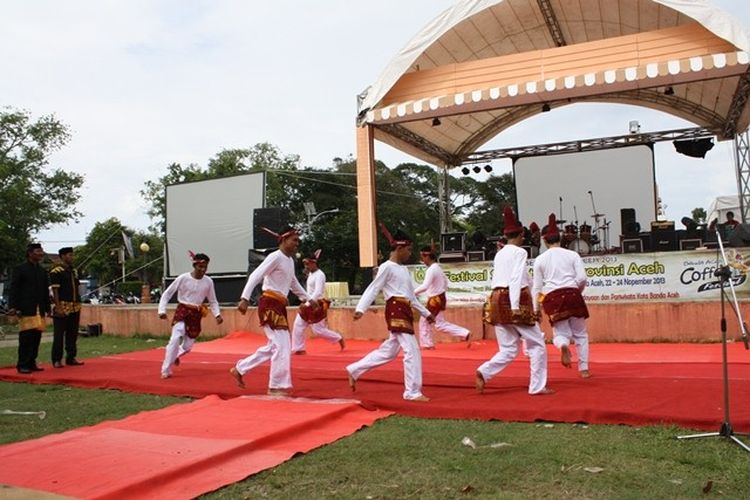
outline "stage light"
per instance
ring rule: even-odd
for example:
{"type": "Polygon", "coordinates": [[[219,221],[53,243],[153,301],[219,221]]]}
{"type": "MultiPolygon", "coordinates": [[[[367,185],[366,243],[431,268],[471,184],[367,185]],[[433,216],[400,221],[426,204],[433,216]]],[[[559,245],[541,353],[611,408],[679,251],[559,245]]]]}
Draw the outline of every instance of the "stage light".
{"type": "Polygon", "coordinates": [[[462,170],[461,170],[464,175],[469,175],[470,171],[468,167],[463,167],[462,170]]]}
{"type": "Polygon", "coordinates": [[[714,147],[713,138],[705,138],[701,139],[685,140],[677,141],[673,141],[673,144],[677,152],[684,155],[695,158],[705,158],[706,153],[714,147]]]}
{"type": "Polygon", "coordinates": [[[674,90],[672,86],[665,87],[664,94],[669,96],[674,95],[674,90]]]}
{"type": "Polygon", "coordinates": [[[472,170],[473,170],[473,172],[477,174],[481,172],[481,168],[477,165],[475,165],[472,170]]]}
{"type": "Polygon", "coordinates": [[[640,125],[638,121],[634,120],[629,122],[629,132],[632,134],[638,133],[640,130],[640,125]]]}
{"type": "Polygon", "coordinates": [[[546,103],[544,103],[541,110],[543,111],[541,112],[549,112],[551,109],[550,105],[546,103]]]}
{"type": "Polygon", "coordinates": [[[435,127],[439,126],[441,125],[441,121],[438,117],[434,117],[432,121],[432,126],[435,127]]]}
{"type": "Polygon", "coordinates": [[[492,171],[492,167],[491,164],[488,164],[484,166],[484,170],[488,173],[490,173],[492,171]]]}

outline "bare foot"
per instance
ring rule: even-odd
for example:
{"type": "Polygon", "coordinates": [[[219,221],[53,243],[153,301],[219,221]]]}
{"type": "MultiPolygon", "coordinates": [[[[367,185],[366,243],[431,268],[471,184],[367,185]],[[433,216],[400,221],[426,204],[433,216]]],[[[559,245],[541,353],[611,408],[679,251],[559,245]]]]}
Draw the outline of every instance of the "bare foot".
{"type": "Polygon", "coordinates": [[[338,342],[340,346],[340,351],[343,351],[345,348],[345,341],[343,337],[338,341],[338,342]]]}
{"type": "Polygon", "coordinates": [[[569,368],[571,367],[571,355],[569,347],[567,345],[563,345],[560,349],[561,351],[561,363],[564,367],[569,368]]]}
{"type": "Polygon", "coordinates": [[[408,400],[410,401],[421,402],[429,402],[430,400],[430,398],[423,395],[420,396],[416,398],[412,399],[408,400]]]}
{"type": "Polygon", "coordinates": [[[293,354],[298,355],[307,355],[306,350],[302,350],[298,351],[294,351],[293,354]]]}
{"type": "Polygon", "coordinates": [[[581,370],[580,373],[581,378],[585,378],[584,379],[592,377],[589,371],[590,370],[581,370]]]}
{"type": "Polygon", "coordinates": [[[356,391],[356,381],[351,374],[347,371],[348,381],[348,383],[353,393],[354,392],[356,391]]]}
{"type": "Polygon", "coordinates": [[[482,374],[478,371],[477,371],[475,375],[475,385],[476,391],[480,394],[482,394],[484,390],[485,386],[485,380],[482,374]]]}
{"type": "Polygon", "coordinates": [[[550,395],[555,393],[556,391],[550,388],[545,387],[545,388],[538,392],[531,395],[536,396],[550,395]]]}
{"type": "Polygon", "coordinates": [[[162,379],[167,379],[171,377],[171,374],[166,373],[162,373],[161,376],[162,379]]]}
{"type": "Polygon", "coordinates": [[[270,388],[267,390],[267,394],[271,396],[289,396],[290,392],[290,390],[288,389],[274,388],[270,388]]]}
{"type": "Polygon", "coordinates": [[[245,384],[242,376],[235,367],[232,367],[229,371],[230,375],[234,378],[239,388],[245,388],[245,384]]]}

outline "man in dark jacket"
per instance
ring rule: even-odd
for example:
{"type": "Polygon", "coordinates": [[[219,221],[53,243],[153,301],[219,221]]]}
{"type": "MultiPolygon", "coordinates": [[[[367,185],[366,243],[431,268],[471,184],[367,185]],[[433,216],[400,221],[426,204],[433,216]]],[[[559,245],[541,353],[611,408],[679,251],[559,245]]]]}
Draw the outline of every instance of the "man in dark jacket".
{"type": "Polygon", "coordinates": [[[9,303],[10,309],[9,313],[19,316],[19,339],[17,371],[26,374],[43,370],[36,363],[42,333],[46,327],[45,318],[50,312],[49,283],[47,272],[40,265],[45,255],[41,245],[37,243],[28,244],[26,253],[27,261],[14,269],[11,281],[9,303]]]}
{"type": "Polygon", "coordinates": [[[77,348],[77,338],[80,319],[81,301],[79,291],[79,281],[77,271],[73,266],[74,255],[72,247],[64,247],[59,250],[60,263],[51,269],[50,276],[53,303],[53,319],[54,329],[52,351],[52,362],[54,368],[62,368],[63,346],[66,354],[66,364],[70,366],[83,365],[84,363],[76,360],[77,348]]]}

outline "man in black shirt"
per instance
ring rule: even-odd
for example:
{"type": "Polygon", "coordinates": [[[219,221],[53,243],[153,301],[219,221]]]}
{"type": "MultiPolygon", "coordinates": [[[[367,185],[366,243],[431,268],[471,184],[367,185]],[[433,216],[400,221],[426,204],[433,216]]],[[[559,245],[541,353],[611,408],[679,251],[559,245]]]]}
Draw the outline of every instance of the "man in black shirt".
{"type": "Polygon", "coordinates": [[[11,281],[9,303],[10,308],[9,314],[19,315],[19,339],[17,371],[26,374],[43,370],[36,363],[42,333],[46,326],[44,317],[50,313],[49,285],[47,273],[40,264],[45,254],[39,243],[28,244],[26,253],[27,261],[14,269],[11,281]]]}
{"type": "Polygon", "coordinates": [[[59,250],[60,263],[53,267],[50,273],[50,279],[53,302],[53,318],[54,330],[52,350],[52,363],[55,368],[62,368],[63,344],[66,352],[66,364],[71,367],[85,364],[76,359],[77,349],[77,338],[80,319],[81,302],[79,292],[79,282],[77,271],[73,266],[74,255],[72,247],[64,247],[59,250]]]}

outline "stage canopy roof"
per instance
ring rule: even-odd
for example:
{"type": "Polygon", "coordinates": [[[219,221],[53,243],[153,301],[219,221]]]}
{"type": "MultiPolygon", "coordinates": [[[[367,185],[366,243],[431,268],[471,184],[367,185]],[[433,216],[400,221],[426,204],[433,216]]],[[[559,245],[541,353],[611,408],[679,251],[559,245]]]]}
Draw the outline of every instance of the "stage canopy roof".
{"type": "Polygon", "coordinates": [[[750,122],[750,111],[746,105],[750,91],[750,32],[730,15],[700,0],[462,0],[432,21],[413,38],[388,65],[379,78],[359,96],[358,125],[369,129],[375,138],[435,166],[457,167],[473,152],[508,127],[547,109],[579,102],[601,102],[637,105],[663,111],[715,131],[719,139],[728,139],[745,130],[750,122]]]}

